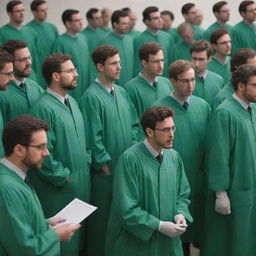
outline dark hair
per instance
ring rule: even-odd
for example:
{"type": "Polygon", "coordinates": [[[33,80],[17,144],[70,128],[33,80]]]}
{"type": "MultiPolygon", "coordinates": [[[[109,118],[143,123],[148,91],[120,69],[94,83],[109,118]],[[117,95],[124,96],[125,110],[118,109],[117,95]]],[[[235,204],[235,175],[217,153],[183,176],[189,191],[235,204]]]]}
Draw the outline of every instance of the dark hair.
{"type": "Polygon", "coordinates": [[[148,42],[150,43],[146,43],[142,45],[139,51],[139,59],[142,60],[148,61],[149,56],[150,54],[155,55],[161,50],[162,50],[162,48],[160,44],[153,42],[148,42]]]}
{"type": "Polygon", "coordinates": [[[113,23],[114,24],[115,23],[119,23],[119,19],[122,17],[128,17],[128,13],[125,11],[119,10],[115,10],[117,11],[114,11],[111,17],[111,22],[113,29],[114,27],[113,23]]]}
{"type": "Polygon", "coordinates": [[[233,72],[240,66],[247,63],[247,60],[250,59],[254,58],[256,55],[256,51],[254,49],[250,48],[242,48],[235,51],[235,52],[231,58],[230,63],[230,68],[231,72],[233,72]]]}
{"type": "Polygon", "coordinates": [[[211,56],[213,51],[212,50],[211,46],[207,41],[203,40],[199,40],[199,41],[194,42],[191,47],[190,50],[191,55],[193,52],[197,52],[197,53],[199,52],[206,51],[208,59],[211,56]]]}
{"type": "Polygon", "coordinates": [[[64,26],[67,21],[72,21],[72,15],[77,14],[80,12],[77,10],[72,9],[69,9],[65,10],[62,14],[62,19],[64,26]]]}
{"type": "Polygon", "coordinates": [[[93,18],[93,14],[97,13],[98,11],[99,13],[99,9],[95,8],[92,8],[88,10],[86,14],[87,21],[88,19],[92,19],[93,18]]]}
{"type": "Polygon", "coordinates": [[[239,11],[240,15],[243,11],[243,13],[246,13],[247,9],[247,6],[251,5],[255,3],[254,1],[242,1],[239,6],[239,11]]]}
{"type": "Polygon", "coordinates": [[[18,0],[11,0],[11,1],[7,3],[6,8],[7,13],[12,12],[13,11],[13,7],[15,7],[17,5],[22,4],[22,2],[18,0]]]}
{"type": "Polygon", "coordinates": [[[44,61],[42,65],[42,73],[48,85],[51,83],[52,79],[52,75],[53,73],[61,71],[61,65],[67,61],[72,59],[73,58],[69,55],[61,53],[54,53],[56,54],[49,55],[44,61]]]}
{"type": "Polygon", "coordinates": [[[177,60],[170,65],[169,70],[169,77],[175,80],[177,80],[177,76],[187,71],[192,68],[194,69],[193,64],[190,62],[186,60],[177,60]]]}
{"type": "Polygon", "coordinates": [[[46,3],[46,0],[34,0],[33,2],[32,0],[30,7],[31,11],[37,11],[38,6],[39,6],[46,3]]]}
{"type": "Polygon", "coordinates": [[[5,50],[6,51],[13,56],[14,56],[15,51],[28,47],[26,42],[25,42],[21,40],[9,40],[5,42],[1,47],[1,49],[5,50]]]}
{"type": "Polygon", "coordinates": [[[252,76],[256,76],[256,66],[253,64],[243,64],[235,70],[232,74],[231,82],[233,86],[235,91],[239,90],[238,89],[238,84],[239,82],[245,84],[247,84],[249,80],[252,76]]]}
{"type": "Polygon", "coordinates": [[[117,48],[112,46],[113,45],[103,45],[98,47],[93,51],[92,56],[92,58],[95,65],[96,67],[98,63],[104,65],[105,61],[110,57],[112,57],[117,54],[119,52],[117,48]]]}
{"type": "Polygon", "coordinates": [[[174,15],[171,11],[167,10],[162,11],[160,14],[163,15],[168,15],[172,21],[173,19],[174,21],[174,15]]]}
{"type": "Polygon", "coordinates": [[[150,6],[146,8],[145,8],[142,14],[143,16],[143,22],[145,22],[145,20],[150,20],[150,13],[157,12],[160,10],[155,6],[150,6]]]}
{"type": "Polygon", "coordinates": [[[165,120],[166,118],[170,117],[174,117],[175,113],[171,108],[167,107],[162,107],[154,106],[145,111],[142,116],[140,122],[142,127],[145,134],[146,135],[147,135],[146,130],[148,128],[155,130],[156,124],[157,122],[161,122],[165,120]]]}
{"type": "Polygon", "coordinates": [[[5,153],[5,156],[10,156],[13,152],[14,147],[18,144],[25,146],[29,145],[31,141],[34,132],[41,130],[49,131],[48,130],[48,124],[44,121],[38,118],[27,115],[21,115],[12,120],[8,122],[3,131],[2,138],[3,145],[5,153]]]}
{"type": "Polygon", "coordinates": [[[216,13],[219,13],[221,8],[226,5],[229,4],[225,1],[220,1],[216,3],[215,3],[212,8],[212,12],[214,13],[218,12],[216,13]]]}
{"type": "Polygon", "coordinates": [[[182,14],[185,15],[183,14],[188,14],[188,12],[189,12],[191,8],[195,7],[195,4],[193,3],[187,3],[183,5],[181,11],[182,14]]]}
{"type": "Polygon", "coordinates": [[[217,44],[218,39],[222,37],[222,36],[226,34],[230,35],[230,33],[228,32],[229,31],[223,28],[222,28],[215,30],[210,36],[210,43],[213,44],[217,44]]]}
{"type": "Polygon", "coordinates": [[[129,7],[125,7],[120,10],[127,12],[128,14],[132,11],[131,10],[129,7]]]}
{"type": "Polygon", "coordinates": [[[2,49],[0,49],[0,72],[3,69],[6,63],[10,63],[14,61],[14,60],[13,56],[6,51],[2,49]]]}

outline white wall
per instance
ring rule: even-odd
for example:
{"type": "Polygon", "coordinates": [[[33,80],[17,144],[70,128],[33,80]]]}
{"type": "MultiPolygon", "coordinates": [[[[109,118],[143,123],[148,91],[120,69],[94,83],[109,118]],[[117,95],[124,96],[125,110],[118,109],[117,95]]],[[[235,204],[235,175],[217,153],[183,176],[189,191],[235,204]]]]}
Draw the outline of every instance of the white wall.
{"type": "MultiPolygon", "coordinates": [[[[106,1],[100,0],[48,0],[49,13],[48,14],[48,21],[56,24],[60,32],[64,32],[64,28],[61,21],[61,15],[64,10],[69,8],[74,9],[79,9],[83,17],[84,17],[88,9],[93,7],[100,8],[108,7],[114,10],[128,6],[136,12],[138,16],[138,20],[137,29],[142,30],[145,28],[144,24],[141,22],[142,18],[141,14],[144,8],[148,6],[153,5],[158,6],[160,10],[169,9],[174,13],[175,17],[175,21],[174,25],[176,26],[183,21],[180,11],[182,5],[188,2],[192,2],[196,4],[204,13],[203,27],[206,28],[214,21],[214,17],[211,10],[213,4],[220,0],[175,0],[177,1],[171,0],[167,1],[167,0],[160,1],[152,0],[125,0],[121,1],[115,0],[110,0],[106,1]]],[[[230,0],[226,2],[228,2],[231,10],[231,18],[229,23],[233,25],[240,21],[240,16],[238,12],[238,6],[241,1],[237,0],[230,0]]],[[[8,17],[5,10],[5,7],[9,0],[0,0],[0,26],[1,26],[8,22],[8,17]]],[[[32,16],[30,12],[30,6],[31,0],[23,0],[26,9],[25,18],[25,23],[32,19],[32,16]]],[[[86,25],[86,22],[84,18],[84,25],[86,25]]]]}

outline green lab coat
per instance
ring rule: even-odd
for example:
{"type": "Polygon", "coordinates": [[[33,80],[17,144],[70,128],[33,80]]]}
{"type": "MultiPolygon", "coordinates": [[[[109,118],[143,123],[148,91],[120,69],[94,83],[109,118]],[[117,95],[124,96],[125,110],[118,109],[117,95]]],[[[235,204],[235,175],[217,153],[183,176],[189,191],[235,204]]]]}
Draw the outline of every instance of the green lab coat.
{"type": "Polygon", "coordinates": [[[181,39],[175,46],[173,50],[173,54],[171,59],[171,63],[177,60],[183,59],[186,60],[191,61],[191,55],[190,51],[191,45],[183,41],[183,39],[181,39]]]}
{"type": "MultiPolygon", "coordinates": [[[[77,104],[73,98],[69,96],[72,111],[55,97],[46,92],[36,101],[29,113],[46,121],[49,125],[50,129],[47,133],[48,141],[48,147],[50,154],[44,161],[42,167],[39,171],[29,173],[31,181],[35,188],[43,208],[46,217],[51,217],[57,213],[75,198],[88,202],[89,201],[90,185],[89,170],[86,157],[86,149],[84,129],[83,119],[77,104]]],[[[78,254],[78,238],[80,232],[77,232],[70,242],[66,243],[61,246],[61,255],[74,256],[78,254]]]]}
{"type": "Polygon", "coordinates": [[[214,100],[214,109],[216,109],[223,101],[229,97],[234,93],[234,89],[230,81],[229,83],[228,83],[219,91],[214,100]]]}
{"type": "Polygon", "coordinates": [[[37,99],[43,92],[43,90],[37,83],[27,78],[25,80],[26,88],[25,90],[16,85],[14,81],[9,84],[8,89],[4,91],[0,91],[0,110],[2,113],[3,121],[4,125],[9,121],[14,118],[20,115],[27,114],[28,114],[30,108],[37,99]]]}
{"type": "Polygon", "coordinates": [[[187,219],[188,223],[193,220],[188,210],[189,201],[188,198],[190,190],[181,159],[177,152],[172,149],[165,149],[163,155],[163,161],[161,165],[145,146],[143,142],[140,142],[127,150],[119,159],[116,169],[117,171],[114,176],[113,199],[109,221],[107,236],[106,251],[106,256],[126,256],[130,255],[149,256],[181,256],[183,255],[180,237],[171,238],[162,234],[157,231],[160,221],[174,221],[175,215],[181,214],[187,219]]]}
{"type": "Polygon", "coordinates": [[[191,214],[194,220],[193,224],[188,228],[186,233],[182,237],[183,242],[197,242],[201,241],[202,222],[204,214],[205,196],[204,198],[205,186],[205,168],[204,170],[205,152],[206,134],[208,123],[210,119],[211,111],[210,107],[207,102],[195,96],[190,97],[188,109],[186,111],[182,105],[170,96],[166,96],[153,104],[157,106],[165,106],[169,107],[175,111],[174,121],[176,128],[173,147],[180,155],[184,164],[186,175],[190,185],[191,191],[190,198],[191,204],[189,208],[191,214]]]}
{"type": "Polygon", "coordinates": [[[210,37],[212,33],[216,30],[221,28],[224,29],[228,30],[230,33],[233,27],[232,26],[228,24],[222,25],[217,22],[216,22],[212,24],[204,31],[203,36],[204,40],[210,41],[210,37]]]}
{"type": "Polygon", "coordinates": [[[19,255],[33,256],[37,255],[44,256],[60,256],[60,246],[59,237],[55,231],[49,229],[48,222],[45,218],[38,199],[34,190],[29,187],[20,176],[2,164],[0,164],[0,230],[1,228],[0,237],[0,256],[21,256],[19,255]]]}
{"type": "Polygon", "coordinates": [[[196,84],[195,89],[193,93],[193,95],[197,96],[203,99],[208,102],[208,103],[213,109],[214,105],[214,101],[215,97],[220,90],[224,87],[224,81],[222,77],[215,73],[210,71],[207,71],[207,73],[205,79],[201,77],[196,76],[196,84]]]}
{"type": "Polygon", "coordinates": [[[72,56],[72,61],[75,67],[78,71],[77,88],[68,92],[78,101],[87,88],[90,83],[90,76],[89,71],[90,73],[91,58],[89,53],[88,42],[87,38],[82,33],[78,33],[76,37],[73,37],[66,33],[65,33],[58,37],[58,38],[55,42],[53,48],[53,53],[61,53],[68,54],[72,56]]]}
{"type": "Polygon", "coordinates": [[[256,239],[256,232],[255,228],[256,222],[255,216],[256,212],[256,179],[255,175],[256,165],[256,149],[255,145],[256,139],[256,111],[255,104],[251,104],[252,110],[252,117],[232,96],[223,102],[215,111],[212,118],[208,135],[208,145],[207,149],[208,155],[206,163],[208,168],[208,185],[209,187],[205,220],[205,231],[203,232],[205,240],[202,249],[202,256],[229,256],[251,256],[256,255],[256,249],[255,245],[256,239]],[[231,206],[231,215],[223,215],[214,211],[215,195],[215,191],[227,191],[231,206]]]}
{"type": "Polygon", "coordinates": [[[80,100],[79,105],[83,115],[85,123],[88,145],[88,149],[91,150],[92,159],[91,178],[92,176],[91,203],[99,208],[89,219],[88,235],[88,254],[95,256],[102,256],[104,252],[105,237],[107,224],[112,196],[112,175],[105,175],[100,169],[103,164],[107,163],[113,174],[119,156],[128,148],[137,141],[138,136],[139,124],[136,111],[126,91],[120,87],[114,84],[115,92],[114,97],[101,85],[96,82],[93,82],[80,100]]]}
{"type": "Polygon", "coordinates": [[[230,63],[230,58],[231,57],[227,56],[227,60],[225,64],[224,64],[219,61],[213,56],[211,61],[209,63],[207,68],[211,71],[220,75],[224,80],[224,82],[225,84],[229,82],[231,78],[230,63]]]}
{"type": "Polygon", "coordinates": [[[137,30],[132,30],[128,32],[127,35],[132,36],[130,37],[134,38],[140,34],[141,32],[137,30]]]}
{"type": "MultiPolygon", "coordinates": [[[[2,132],[4,127],[3,123],[3,119],[1,111],[0,112],[0,137],[2,138],[2,132]]],[[[4,151],[2,143],[2,139],[0,141],[0,158],[3,157],[4,153],[4,151]]]]}

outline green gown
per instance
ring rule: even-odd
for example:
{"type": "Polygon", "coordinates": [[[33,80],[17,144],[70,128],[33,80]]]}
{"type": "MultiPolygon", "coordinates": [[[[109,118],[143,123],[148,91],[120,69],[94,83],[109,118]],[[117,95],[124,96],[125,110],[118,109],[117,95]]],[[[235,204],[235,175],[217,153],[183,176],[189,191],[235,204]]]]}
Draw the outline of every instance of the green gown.
{"type": "MultiPolygon", "coordinates": [[[[2,132],[4,127],[2,113],[0,110],[0,137],[2,138],[2,132]]],[[[2,158],[4,154],[4,151],[2,143],[2,139],[0,141],[0,158],[2,158]]]]}
{"type": "Polygon", "coordinates": [[[237,24],[233,27],[231,35],[232,37],[232,53],[234,53],[237,49],[244,48],[251,48],[255,50],[256,50],[256,26],[255,24],[251,27],[243,22],[242,20],[241,22],[237,24]]]}
{"type": "Polygon", "coordinates": [[[26,89],[25,90],[16,85],[14,81],[10,83],[8,89],[5,91],[0,91],[0,109],[2,113],[3,121],[4,125],[9,121],[14,118],[20,115],[27,114],[28,114],[29,110],[33,104],[37,99],[43,92],[44,91],[37,83],[32,80],[25,78],[26,89]]]}
{"type": "Polygon", "coordinates": [[[134,51],[135,55],[134,58],[135,62],[134,71],[136,75],[142,70],[142,67],[139,58],[139,51],[142,45],[149,42],[154,42],[158,43],[162,46],[165,60],[164,69],[164,73],[162,74],[166,77],[168,77],[168,69],[170,62],[172,54],[174,43],[173,38],[168,34],[167,33],[160,30],[158,34],[156,35],[153,34],[146,29],[145,31],[141,33],[136,37],[134,39],[134,51]]]}
{"type": "Polygon", "coordinates": [[[29,187],[16,173],[0,163],[0,230],[1,228],[0,237],[0,256],[22,256],[20,255],[32,256],[38,255],[43,256],[60,256],[60,246],[59,237],[56,232],[48,228],[48,222],[44,217],[39,201],[34,190],[29,187]]]}
{"type": "Polygon", "coordinates": [[[43,88],[47,88],[47,84],[41,72],[41,70],[42,64],[46,57],[50,54],[52,50],[53,44],[59,35],[56,26],[48,22],[38,23],[33,20],[25,25],[33,29],[37,35],[38,41],[38,46],[40,47],[41,57],[40,55],[39,70],[38,75],[39,83],[43,88]]]}
{"type": "Polygon", "coordinates": [[[256,179],[255,175],[256,165],[256,149],[255,145],[256,139],[256,111],[255,104],[251,104],[252,111],[252,115],[231,96],[221,104],[215,111],[212,118],[208,135],[208,145],[207,149],[208,155],[207,159],[208,183],[209,187],[205,220],[205,225],[204,240],[202,251],[202,256],[229,256],[251,256],[256,255],[256,249],[255,245],[256,241],[256,221],[255,217],[256,213],[256,179]],[[215,191],[226,191],[230,200],[231,206],[231,215],[223,215],[214,211],[215,195],[215,191]]]}
{"type": "Polygon", "coordinates": [[[171,96],[167,96],[155,102],[154,105],[159,106],[165,106],[169,107],[175,111],[174,123],[177,128],[175,132],[173,147],[180,155],[184,164],[185,172],[190,185],[191,191],[190,198],[191,204],[189,208],[190,212],[193,217],[194,221],[182,237],[183,242],[197,242],[201,241],[204,207],[205,205],[205,173],[204,165],[205,157],[205,147],[207,126],[210,119],[211,111],[210,107],[207,102],[195,96],[190,97],[188,109],[186,111],[182,105],[171,96]]]}
{"type": "Polygon", "coordinates": [[[183,255],[180,237],[171,238],[162,234],[157,231],[160,221],[174,221],[174,215],[181,214],[187,219],[188,223],[192,222],[192,218],[188,210],[190,188],[186,177],[181,159],[177,152],[172,149],[164,149],[163,157],[163,161],[161,165],[145,146],[143,142],[140,142],[127,150],[119,159],[116,169],[117,171],[114,176],[113,199],[109,221],[106,248],[106,256],[126,256],[130,255],[149,256],[181,256],[183,255]]]}
{"type": "Polygon", "coordinates": [[[234,89],[230,81],[229,83],[228,83],[219,91],[214,100],[214,109],[216,109],[223,101],[229,97],[234,93],[234,89]]]}
{"type": "Polygon", "coordinates": [[[182,38],[175,46],[173,50],[173,53],[171,59],[171,63],[172,63],[177,60],[183,59],[186,60],[191,61],[191,54],[190,52],[191,44],[187,44],[182,38]]]}
{"type": "Polygon", "coordinates": [[[137,30],[136,30],[132,30],[128,32],[127,35],[132,36],[130,37],[134,38],[140,34],[142,32],[137,30]]]}
{"type": "Polygon", "coordinates": [[[138,140],[139,122],[135,108],[129,96],[125,90],[118,85],[114,85],[115,91],[113,96],[101,85],[94,81],[79,101],[79,105],[83,115],[85,123],[88,145],[88,149],[91,150],[92,157],[91,174],[91,181],[92,185],[91,194],[91,203],[99,208],[93,215],[89,217],[88,238],[88,255],[97,256],[104,256],[104,251],[105,237],[112,195],[112,190],[113,174],[119,156],[128,148],[138,140]],[[111,175],[106,175],[100,170],[101,166],[107,163],[112,173],[111,175]]]}
{"type": "MultiPolygon", "coordinates": [[[[47,132],[48,142],[48,149],[50,154],[44,161],[41,169],[36,172],[29,172],[30,179],[35,188],[37,193],[46,217],[52,217],[74,199],[78,198],[83,201],[89,202],[90,184],[89,170],[86,157],[86,145],[83,120],[81,113],[75,100],[70,96],[68,97],[71,105],[71,110],[56,98],[46,91],[36,102],[30,110],[30,114],[46,121],[49,125],[51,129],[47,132]],[[71,179],[67,182],[68,177],[71,179]]],[[[70,242],[66,243],[61,246],[61,255],[74,256],[78,254],[79,234],[82,232],[77,232],[70,242]]]]}
{"type": "Polygon", "coordinates": [[[99,43],[99,46],[107,44],[115,47],[118,48],[121,61],[121,71],[119,80],[115,81],[115,83],[123,87],[125,83],[126,83],[131,79],[133,78],[134,64],[134,54],[133,41],[132,37],[131,37],[127,35],[119,36],[112,32],[106,36],[101,39],[99,43]]]}
{"type": "Polygon", "coordinates": [[[0,28],[0,45],[4,44],[7,41],[12,39],[25,41],[28,45],[32,58],[32,67],[33,69],[36,73],[37,74],[42,71],[40,71],[40,66],[41,50],[39,46],[39,41],[35,32],[29,27],[25,25],[18,29],[8,24],[6,24],[0,28]]]}
{"type": "Polygon", "coordinates": [[[61,53],[68,54],[72,56],[72,61],[75,67],[78,71],[77,88],[68,92],[78,101],[87,88],[90,83],[90,78],[91,58],[89,53],[88,42],[87,37],[80,33],[79,32],[75,38],[70,35],[65,33],[58,37],[53,46],[52,53],[61,53]]]}
{"type": "Polygon", "coordinates": [[[207,68],[211,71],[220,75],[224,80],[224,82],[225,84],[229,82],[231,78],[230,63],[230,58],[231,57],[227,56],[227,60],[225,64],[224,64],[219,61],[213,56],[211,61],[209,63],[207,68]]]}
{"type": "Polygon", "coordinates": [[[213,109],[214,105],[214,101],[215,97],[220,90],[224,87],[224,81],[222,77],[215,73],[210,71],[207,71],[207,73],[205,79],[201,77],[196,76],[196,84],[195,89],[193,93],[193,95],[197,96],[203,99],[208,102],[208,103],[213,109]]]}
{"type": "Polygon", "coordinates": [[[216,22],[212,24],[204,31],[204,32],[203,36],[204,40],[210,41],[210,37],[213,32],[218,29],[222,28],[227,30],[231,33],[232,28],[233,28],[232,26],[228,24],[222,25],[217,22],[216,22]]]}

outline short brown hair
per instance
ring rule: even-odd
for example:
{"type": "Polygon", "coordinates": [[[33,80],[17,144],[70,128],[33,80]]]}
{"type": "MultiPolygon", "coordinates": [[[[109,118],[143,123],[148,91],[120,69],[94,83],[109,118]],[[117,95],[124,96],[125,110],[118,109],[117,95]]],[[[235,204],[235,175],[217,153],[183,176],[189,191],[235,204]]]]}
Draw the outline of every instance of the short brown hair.
{"type": "Polygon", "coordinates": [[[155,130],[156,124],[157,122],[161,122],[165,120],[166,118],[170,117],[174,117],[175,113],[171,108],[167,107],[162,107],[154,106],[145,111],[142,116],[140,122],[142,127],[145,134],[146,135],[147,135],[146,130],[148,128],[155,130]]]}
{"type": "Polygon", "coordinates": [[[98,63],[104,65],[105,61],[110,57],[112,57],[120,52],[118,50],[117,48],[112,46],[113,45],[104,45],[97,47],[93,52],[92,54],[92,58],[95,65],[96,67],[98,63]]]}
{"type": "Polygon", "coordinates": [[[22,2],[18,0],[12,0],[8,2],[6,6],[6,9],[7,13],[12,12],[14,7],[17,5],[18,5],[22,4],[22,2]]]}
{"type": "Polygon", "coordinates": [[[229,34],[228,30],[221,28],[216,30],[210,35],[210,43],[213,44],[217,44],[218,39],[222,37],[222,36],[226,34],[230,35],[230,32],[229,34]]]}
{"type": "Polygon", "coordinates": [[[187,71],[192,68],[194,69],[193,64],[190,62],[186,60],[177,60],[170,65],[169,70],[169,77],[175,80],[177,80],[177,76],[187,71]]]}
{"type": "Polygon", "coordinates": [[[20,49],[22,49],[28,47],[26,42],[25,42],[21,40],[9,40],[5,42],[1,47],[2,49],[6,51],[13,56],[14,56],[15,52],[20,49]]]}
{"type": "Polygon", "coordinates": [[[177,28],[177,31],[179,35],[183,34],[184,32],[189,30],[193,31],[193,28],[191,24],[187,22],[183,22],[185,23],[181,23],[177,28]]]}
{"type": "Polygon", "coordinates": [[[243,13],[246,13],[247,9],[247,6],[251,5],[255,3],[254,1],[242,1],[239,6],[239,11],[240,15],[243,11],[243,13]]]}
{"type": "Polygon", "coordinates": [[[11,55],[6,51],[2,49],[0,49],[0,72],[3,69],[6,63],[12,63],[14,60],[13,56],[11,55]]]}
{"type": "Polygon", "coordinates": [[[183,5],[181,11],[182,14],[185,15],[183,14],[188,14],[188,12],[189,12],[191,8],[195,7],[195,4],[193,3],[187,3],[183,5]]]}
{"type": "Polygon", "coordinates": [[[155,55],[160,51],[162,50],[162,48],[160,44],[153,42],[148,42],[150,43],[146,43],[142,45],[139,51],[139,56],[140,60],[143,60],[148,61],[149,56],[150,54],[155,55]]]}
{"type": "Polygon", "coordinates": [[[212,8],[213,13],[217,13],[215,12],[219,13],[221,8],[226,5],[229,4],[225,1],[220,1],[216,3],[215,3],[212,8]]]}
{"type": "Polygon", "coordinates": [[[211,56],[213,51],[212,50],[211,46],[207,41],[203,40],[199,40],[199,41],[194,42],[191,47],[190,50],[191,55],[194,52],[198,52],[196,53],[206,51],[208,59],[211,56]]]}

